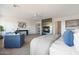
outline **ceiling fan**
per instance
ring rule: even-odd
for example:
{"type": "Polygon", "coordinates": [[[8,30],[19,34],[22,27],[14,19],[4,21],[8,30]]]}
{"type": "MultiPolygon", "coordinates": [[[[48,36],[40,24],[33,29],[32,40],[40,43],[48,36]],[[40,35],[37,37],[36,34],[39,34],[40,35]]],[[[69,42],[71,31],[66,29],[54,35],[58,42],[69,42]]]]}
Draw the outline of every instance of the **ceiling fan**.
{"type": "Polygon", "coordinates": [[[15,7],[19,7],[19,5],[18,4],[14,4],[11,6],[15,7]]]}

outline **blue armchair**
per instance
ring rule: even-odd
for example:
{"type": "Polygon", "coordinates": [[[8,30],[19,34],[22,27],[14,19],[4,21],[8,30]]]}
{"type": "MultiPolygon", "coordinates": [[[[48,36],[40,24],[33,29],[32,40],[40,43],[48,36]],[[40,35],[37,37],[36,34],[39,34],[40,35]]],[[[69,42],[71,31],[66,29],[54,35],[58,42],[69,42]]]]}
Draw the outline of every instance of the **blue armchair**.
{"type": "Polygon", "coordinates": [[[7,34],[5,35],[4,36],[4,48],[19,48],[23,45],[24,41],[24,34],[7,34]]]}

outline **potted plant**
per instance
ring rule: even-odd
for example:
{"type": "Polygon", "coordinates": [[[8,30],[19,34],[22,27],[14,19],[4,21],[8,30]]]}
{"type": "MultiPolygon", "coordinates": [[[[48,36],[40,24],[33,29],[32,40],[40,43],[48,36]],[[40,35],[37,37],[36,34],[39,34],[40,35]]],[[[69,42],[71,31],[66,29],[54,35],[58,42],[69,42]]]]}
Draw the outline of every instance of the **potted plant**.
{"type": "Polygon", "coordinates": [[[1,24],[0,26],[0,39],[2,39],[3,38],[2,33],[4,30],[3,26],[1,24]]]}

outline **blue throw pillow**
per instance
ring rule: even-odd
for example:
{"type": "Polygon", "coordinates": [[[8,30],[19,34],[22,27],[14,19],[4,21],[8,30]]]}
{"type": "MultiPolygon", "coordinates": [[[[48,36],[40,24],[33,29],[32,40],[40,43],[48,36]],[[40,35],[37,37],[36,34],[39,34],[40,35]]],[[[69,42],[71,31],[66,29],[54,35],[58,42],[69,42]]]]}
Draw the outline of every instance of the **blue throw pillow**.
{"type": "Polygon", "coordinates": [[[63,37],[64,41],[65,44],[69,46],[73,46],[74,44],[73,39],[74,41],[74,36],[72,31],[68,30],[67,29],[64,33],[63,37]]]}

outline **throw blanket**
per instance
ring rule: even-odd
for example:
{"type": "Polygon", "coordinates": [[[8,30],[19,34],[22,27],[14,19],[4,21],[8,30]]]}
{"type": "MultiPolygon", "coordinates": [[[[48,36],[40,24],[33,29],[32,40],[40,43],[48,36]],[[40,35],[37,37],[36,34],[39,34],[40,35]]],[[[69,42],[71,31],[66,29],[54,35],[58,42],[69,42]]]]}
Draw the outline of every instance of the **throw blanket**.
{"type": "Polygon", "coordinates": [[[48,55],[49,53],[49,48],[52,43],[53,42],[60,36],[58,35],[44,35],[33,39],[30,44],[30,54],[33,55],[48,55]]]}

